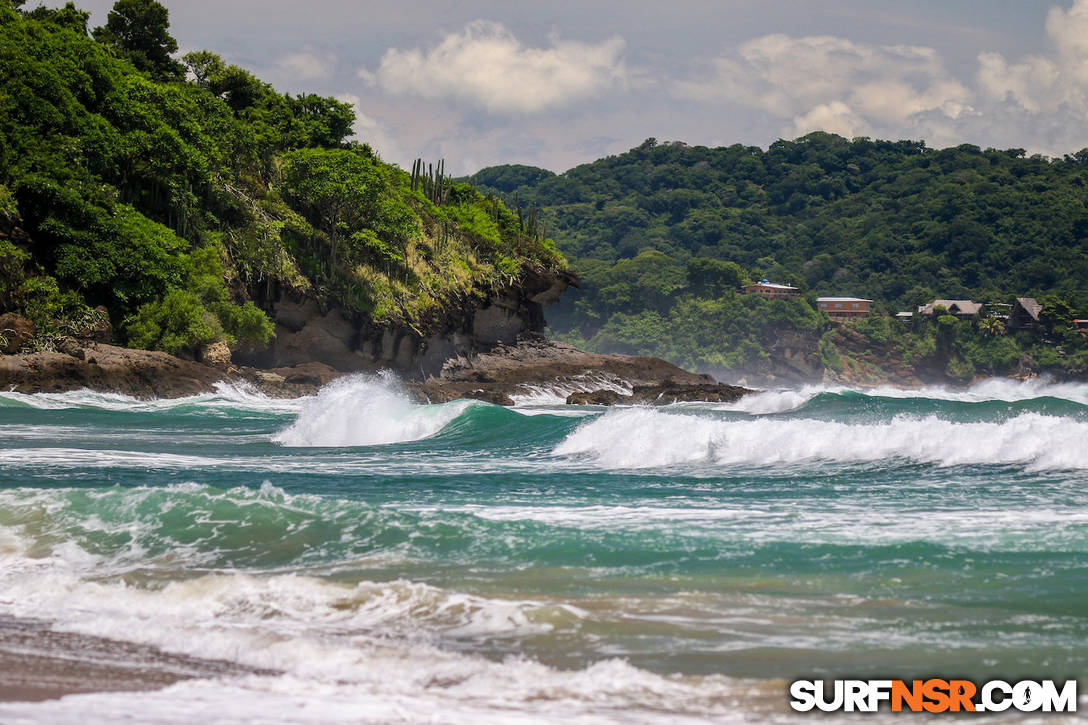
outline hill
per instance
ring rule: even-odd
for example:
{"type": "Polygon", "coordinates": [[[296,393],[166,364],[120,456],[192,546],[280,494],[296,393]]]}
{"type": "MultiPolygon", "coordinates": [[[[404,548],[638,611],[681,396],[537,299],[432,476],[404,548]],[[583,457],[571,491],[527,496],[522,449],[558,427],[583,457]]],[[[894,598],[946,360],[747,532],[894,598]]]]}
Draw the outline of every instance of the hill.
{"type": "Polygon", "coordinates": [[[405,171],[383,161],[368,145],[352,140],[353,108],[330,97],[284,94],[210,51],[191,52],[178,62],[165,8],[152,0],[119,0],[102,28],[88,29],[89,14],[74,7],[21,9],[22,2],[0,0],[0,314],[9,320],[0,351],[51,349],[70,337],[94,337],[198,359],[219,342],[252,359],[290,357],[290,338],[311,320],[321,321],[312,336],[294,341],[295,350],[339,325],[348,328],[343,357],[413,364],[429,339],[499,294],[525,303],[524,285],[548,286],[565,265],[549,239],[528,232],[516,214],[496,199],[443,176],[441,164],[405,171]],[[379,340],[371,351],[362,350],[369,339],[379,340]]]}
{"type": "MultiPolygon", "coordinates": [[[[585,164],[558,175],[528,167],[491,167],[468,178],[483,192],[493,191],[537,217],[580,275],[581,287],[548,315],[559,337],[593,350],[656,354],[678,363],[714,372],[769,369],[768,353],[777,345],[808,359],[806,375],[820,375],[816,341],[832,329],[812,303],[816,295],[870,298],[879,314],[911,309],[934,299],[971,299],[1010,304],[1015,296],[1054,297],[1048,303],[1073,315],[1088,309],[1088,150],[1057,159],[1026,155],[1022,149],[994,150],[969,145],[937,150],[915,141],[847,140],[828,133],[814,133],[792,141],[778,141],[765,150],[741,145],[713,148],[649,140],[626,153],[585,164]],[[742,283],[765,278],[796,285],[806,294],[802,300],[769,300],[735,294],[742,283]]],[[[964,374],[1007,369],[1010,353],[992,367],[959,366],[964,374]]],[[[1079,336],[1066,342],[1078,349],[1079,336]]],[[[1016,344],[1023,352],[1035,343],[1016,344]]]]}

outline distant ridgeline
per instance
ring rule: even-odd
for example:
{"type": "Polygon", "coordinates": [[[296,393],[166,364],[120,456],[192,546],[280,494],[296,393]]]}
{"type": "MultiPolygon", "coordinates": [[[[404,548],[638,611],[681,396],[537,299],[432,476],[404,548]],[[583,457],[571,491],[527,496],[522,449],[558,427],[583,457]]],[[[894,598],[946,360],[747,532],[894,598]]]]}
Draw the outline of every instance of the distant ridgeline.
{"type": "Polygon", "coordinates": [[[506,205],[419,163],[413,174],[381,161],[370,147],[349,140],[355,118],[351,107],[330,97],[284,94],[209,51],[191,52],[179,63],[165,8],[152,0],[118,0],[104,26],[88,32],[89,14],[74,7],[25,9],[21,0],[0,0],[0,316],[30,318],[37,332],[23,347],[47,348],[64,337],[112,327],[115,341],[196,357],[212,342],[254,347],[267,342],[274,329],[265,312],[284,293],[344,309],[375,322],[424,331],[451,308],[518,281],[527,267],[556,269],[565,265],[550,241],[530,232],[506,205]]]}
{"type": "Polygon", "coordinates": [[[835,328],[816,304],[817,295],[872,300],[873,315],[856,324],[872,330],[873,344],[894,347],[897,361],[919,366],[925,360],[956,378],[1018,369],[1025,353],[1043,367],[1075,372],[1088,368],[1084,334],[1071,334],[1071,319],[1088,315],[1088,148],[1059,160],[1025,156],[1023,149],[984,150],[968,145],[935,151],[915,141],[848,140],[826,133],[814,133],[793,141],[777,141],[765,151],[755,147],[707,148],[649,140],[629,152],[582,165],[560,175],[528,166],[495,166],[476,173],[470,182],[538,215],[580,276],[581,290],[569,292],[548,318],[558,336],[596,350],[656,354],[701,370],[765,370],[785,332],[802,339],[791,350],[820,345],[820,365],[840,369],[844,328],[835,328]],[[984,334],[976,321],[945,316],[944,323],[889,326],[888,316],[940,299],[975,299],[998,307],[1028,296],[1040,299],[1050,316],[1047,328],[1009,336],[991,325],[984,334]],[[742,286],[765,278],[799,288],[800,296],[780,299],[741,294],[742,286]]]}

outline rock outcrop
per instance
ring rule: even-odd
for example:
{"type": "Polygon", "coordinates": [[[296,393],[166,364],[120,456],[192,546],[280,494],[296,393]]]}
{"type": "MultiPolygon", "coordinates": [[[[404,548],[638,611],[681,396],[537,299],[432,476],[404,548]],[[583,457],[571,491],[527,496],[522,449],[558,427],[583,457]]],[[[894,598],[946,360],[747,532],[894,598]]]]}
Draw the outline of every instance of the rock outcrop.
{"type": "Polygon", "coordinates": [[[271,305],[270,314],[275,324],[276,336],[266,349],[253,352],[234,352],[234,362],[262,368],[290,366],[319,360],[342,372],[360,372],[392,369],[409,379],[421,379],[439,375],[448,360],[488,351],[499,345],[512,345],[524,334],[542,333],[545,327],[544,308],[558,299],[563,290],[576,282],[576,278],[568,272],[555,273],[542,268],[525,267],[517,285],[495,291],[484,301],[468,300],[445,311],[440,319],[433,320],[421,331],[412,327],[377,325],[364,316],[336,307],[325,308],[312,298],[296,299],[285,294],[271,305]]]}
{"type": "Polygon", "coordinates": [[[62,392],[86,388],[98,391],[118,393],[144,399],[184,397],[213,391],[218,382],[246,383],[267,394],[277,397],[295,397],[316,392],[320,387],[343,373],[318,362],[295,367],[265,370],[237,367],[219,368],[178,358],[163,352],[127,349],[101,343],[64,338],[54,351],[0,356],[0,389],[23,393],[62,392]]]}
{"type": "Polygon", "coordinates": [[[711,376],[691,373],[658,358],[615,354],[606,355],[585,352],[565,344],[548,340],[541,335],[522,335],[517,345],[498,345],[488,352],[449,360],[438,375],[429,377],[410,386],[421,398],[431,402],[441,402],[468,397],[499,402],[503,397],[513,403],[513,396],[545,391],[570,402],[605,405],[620,403],[639,404],[660,404],[683,401],[729,402],[751,391],[742,388],[718,384],[711,376]]]}
{"type": "Polygon", "coordinates": [[[668,382],[656,384],[633,386],[631,394],[627,395],[608,389],[586,392],[576,392],[568,396],[566,400],[567,404],[580,405],[666,405],[681,402],[699,402],[732,403],[752,391],[746,388],[719,383],[702,383],[682,384],[668,382]]]}
{"type": "Polygon", "coordinates": [[[31,320],[14,313],[0,314],[0,354],[11,354],[16,352],[35,337],[35,325],[31,320]]]}
{"type": "Polygon", "coordinates": [[[17,392],[61,392],[84,388],[107,392],[115,392],[141,398],[178,397],[206,392],[224,377],[223,372],[202,364],[183,360],[162,352],[126,349],[98,343],[77,346],[74,339],[65,351],[0,356],[0,388],[17,392]]]}
{"type": "MultiPolygon", "coordinates": [[[[363,317],[321,307],[315,299],[279,299],[272,309],[278,335],[268,348],[259,352],[232,351],[220,343],[202,349],[201,363],[180,359],[165,353],[121,348],[83,337],[54,340],[52,352],[0,356],[0,388],[22,392],[56,392],[82,388],[121,393],[141,398],[187,396],[211,391],[219,381],[246,382],[271,396],[290,397],[312,393],[331,380],[347,373],[393,369],[405,379],[407,389],[423,402],[443,402],[464,397],[502,405],[513,405],[515,396],[543,390],[562,399],[574,393],[592,393],[594,403],[607,404],[618,402],[654,404],[694,400],[722,402],[735,399],[749,391],[716,383],[710,376],[691,373],[654,357],[588,353],[544,338],[544,308],[576,281],[570,274],[554,274],[542,269],[526,269],[520,284],[494,292],[484,303],[468,301],[428,327],[429,335],[411,327],[379,326],[363,317]]],[[[108,327],[92,337],[109,336],[108,327]]]]}

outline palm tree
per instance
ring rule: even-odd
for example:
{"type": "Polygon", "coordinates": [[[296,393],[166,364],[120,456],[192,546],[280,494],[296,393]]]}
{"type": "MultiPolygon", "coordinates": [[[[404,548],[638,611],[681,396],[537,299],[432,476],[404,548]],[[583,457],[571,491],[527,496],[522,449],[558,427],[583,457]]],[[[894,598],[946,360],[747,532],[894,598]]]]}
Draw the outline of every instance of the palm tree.
{"type": "Polygon", "coordinates": [[[990,337],[1005,333],[1005,325],[1003,321],[995,317],[984,318],[978,325],[983,334],[990,337]]]}

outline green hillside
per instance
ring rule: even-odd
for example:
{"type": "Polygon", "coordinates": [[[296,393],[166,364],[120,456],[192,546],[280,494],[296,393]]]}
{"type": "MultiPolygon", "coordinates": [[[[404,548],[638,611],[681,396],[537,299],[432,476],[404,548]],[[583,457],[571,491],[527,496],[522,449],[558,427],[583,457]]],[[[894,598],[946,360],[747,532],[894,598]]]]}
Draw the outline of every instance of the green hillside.
{"type": "Polygon", "coordinates": [[[218,339],[236,346],[260,346],[273,332],[265,310],[284,291],[347,308],[377,322],[427,328],[453,306],[520,279],[526,264],[554,268],[564,265],[550,240],[529,232],[511,209],[428,166],[416,176],[382,161],[368,145],[351,140],[354,114],[350,106],[325,96],[284,94],[209,51],[191,53],[178,62],[165,8],[152,0],[119,0],[102,28],[88,29],[89,14],[74,7],[26,10],[19,1],[0,0],[0,312],[18,312],[36,322],[38,348],[109,320],[122,343],[190,355],[218,339]]]}
{"type": "Polygon", "coordinates": [[[703,369],[726,369],[754,362],[781,331],[824,334],[828,320],[810,304],[816,295],[872,298],[879,312],[906,310],[936,298],[967,298],[1008,304],[1016,296],[1048,297],[1052,307],[1074,315],[1088,306],[1088,149],[1057,160],[1025,155],[1023,149],[984,150],[968,145],[938,150],[914,141],[847,140],[824,132],[775,143],[766,150],[738,145],[714,148],[648,141],[629,152],[583,165],[559,175],[519,165],[486,168],[469,179],[481,189],[493,191],[537,216],[581,277],[581,287],[548,316],[558,335],[594,349],[658,354],[703,369]],[[734,294],[742,282],[766,278],[802,287],[809,300],[771,301],[734,294]]]}

